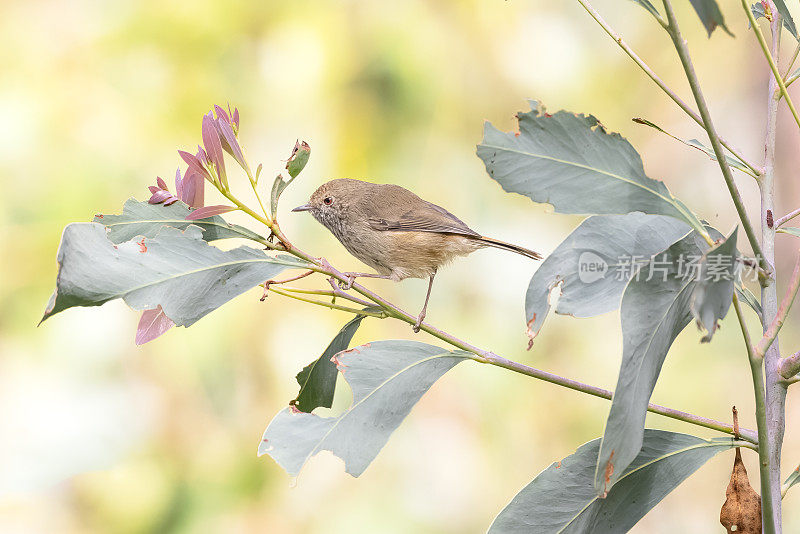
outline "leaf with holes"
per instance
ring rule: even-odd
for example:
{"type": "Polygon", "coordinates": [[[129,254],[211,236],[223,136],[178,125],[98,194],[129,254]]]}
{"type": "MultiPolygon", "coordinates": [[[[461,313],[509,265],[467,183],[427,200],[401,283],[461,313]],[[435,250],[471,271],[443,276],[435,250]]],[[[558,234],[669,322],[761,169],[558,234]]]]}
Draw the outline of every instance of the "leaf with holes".
{"type": "Polygon", "coordinates": [[[346,472],[358,477],[373,460],[412,408],[435,381],[460,362],[471,358],[471,354],[461,351],[450,351],[420,342],[390,340],[370,343],[336,354],[334,362],[353,391],[353,404],[339,417],[324,417],[302,412],[291,406],[278,413],[265,431],[258,451],[259,455],[268,454],[291,475],[297,475],[309,458],[324,450],[330,451],[344,461],[346,472]]]}
{"type": "Polygon", "coordinates": [[[489,534],[556,534],[614,534],[628,531],[653,507],[716,454],[742,444],[729,438],[704,439],[689,435],[650,429],[646,429],[641,450],[603,500],[599,498],[592,486],[600,439],[596,439],[583,445],[573,454],[547,468],[513,498],[496,518],[489,529],[489,534]]]}
{"type": "Polygon", "coordinates": [[[653,258],[629,283],[623,295],[621,307],[621,318],[623,338],[623,357],[598,459],[595,480],[595,488],[599,496],[610,490],[630,463],[635,459],[641,447],[647,406],[668,350],[676,337],[691,320],[690,301],[697,283],[695,275],[687,266],[686,258],[700,258],[709,247],[695,231],[653,258]]]}
{"type": "Polygon", "coordinates": [[[131,307],[138,310],[155,309],[160,305],[167,316],[178,325],[189,326],[224,303],[288,268],[302,268],[308,264],[289,256],[269,256],[260,250],[243,246],[225,252],[203,241],[201,228],[190,226],[184,231],[166,226],[154,237],[115,245],[107,238],[104,226],[93,223],[74,223],[65,227],[57,257],[59,266],[56,288],[42,320],[68,308],[76,306],[97,306],[120,297],[131,307]]]}
{"type": "Polygon", "coordinates": [[[555,312],[576,317],[591,317],[617,309],[625,287],[641,263],[646,263],[652,255],[661,252],[690,231],[687,224],[671,217],[634,212],[626,215],[593,216],[586,219],[547,257],[532,277],[526,295],[526,318],[531,339],[538,334],[549,311],[551,290],[560,285],[560,294],[555,312]]]}
{"type": "Polygon", "coordinates": [[[296,379],[301,388],[296,399],[289,403],[303,412],[309,413],[319,406],[330,408],[333,400],[338,372],[332,359],[337,353],[346,350],[365,316],[360,314],[344,325],[318,359],[306,366],[297,374],[296,379]]]}
{"type": "Polygon", "coordinates": [[[624,214],[636,211],[652,214],[671,216],[684,221],[694,228],[702,230],[702,225],[693,213],[669,192],[664,183],[646,176],[640,156],[626,139],[615,133],[608,133],[595,117],[575,114],[563,111],[550,115],[535,101],[530,112],[518,114],[519,133],[504,133],[486,122],[483,142],[477,147],[477,154],[483,161],[490,176],[506,190],[527,196],[534,201],[551,204],[557,212],[579,214],[624,214]]]}

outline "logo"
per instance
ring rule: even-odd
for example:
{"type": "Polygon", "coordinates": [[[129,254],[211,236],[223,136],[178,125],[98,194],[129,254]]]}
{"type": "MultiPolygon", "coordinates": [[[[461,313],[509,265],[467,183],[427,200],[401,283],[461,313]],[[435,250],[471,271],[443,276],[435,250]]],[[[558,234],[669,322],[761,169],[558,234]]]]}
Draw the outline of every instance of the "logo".
{"type": "Polygon", "coordinates": [[[579,258],[578,273],[579,278],[583,283],[590,284],[604,278],[608,270],[608,263],[602,257],[595,253],[590,251],[586,251],[581,254],[579,258]]]}

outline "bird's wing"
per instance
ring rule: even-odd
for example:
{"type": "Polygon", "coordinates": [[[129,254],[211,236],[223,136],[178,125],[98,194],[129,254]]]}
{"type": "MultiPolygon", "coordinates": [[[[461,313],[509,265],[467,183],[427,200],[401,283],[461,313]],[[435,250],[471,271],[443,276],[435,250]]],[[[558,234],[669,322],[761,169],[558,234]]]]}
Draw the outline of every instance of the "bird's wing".
{"type": "Polygon", "coordinates": [[[423,201],[428,209],[416,209],[403,212],[396,216],[388,217],[369,217],[368,221],[371,228],[382,231],[412,231],[459,234],[479,237],[479,235],[454,215],[438,205],[423,201]]]}

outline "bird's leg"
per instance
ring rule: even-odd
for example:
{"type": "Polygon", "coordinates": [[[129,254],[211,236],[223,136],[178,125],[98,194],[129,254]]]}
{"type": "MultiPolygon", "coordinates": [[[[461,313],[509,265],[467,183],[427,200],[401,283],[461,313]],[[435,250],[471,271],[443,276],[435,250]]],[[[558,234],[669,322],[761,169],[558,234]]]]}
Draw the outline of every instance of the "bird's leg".
{"type": "Polygon", "coordinates": [[[366,278],[393,279],[391,275],[383,275],[375,273],[346,272],[344,271],[343,276],[347,279],[347,283],[340,283],[340,287],[345,291],[351,289],[355,279],[359,277],[366,278]]]}
{"type": "Polygon", "coordinates": [[[419,333],[421,325],[426,315],[427,307],[432,288],[433,283],[436,272],[434,272],[430,277],[425,301],[422,309],[413,328],[414,333],[419,333]]]}

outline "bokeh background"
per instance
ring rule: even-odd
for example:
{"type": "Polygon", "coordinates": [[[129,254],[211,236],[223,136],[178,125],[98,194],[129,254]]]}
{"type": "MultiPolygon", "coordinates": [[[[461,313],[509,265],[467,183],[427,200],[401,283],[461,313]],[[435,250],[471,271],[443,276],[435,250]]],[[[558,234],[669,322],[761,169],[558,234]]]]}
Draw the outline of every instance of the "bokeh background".
{"type": "MultiPolygon", "coordinates": [[[[2,2],[0,105],[0,532],[85,532],[454,533],[483,531],[503,506],[541,470],[602,433],[609,403],[498,369],[464,363],[433,386],[360,479],[345,474],[339,460],[325,452],[312,460],[297,480],[292,480],[269,458],[255,455],[265,424],[296,395],[295,373],[320,353],[348,316],[273,296],[261,304],[257,288],[211,314],[190,329],[177,328],[142,348],[133,343],[138,315],[120,302],[63,313],[35,328],[54,285],[60,230],[69,222],[90,220],[95,212],[117,213],[128,197],[144,199],[157,174],[168,179],[180,163],[176,148],[190,149],[200,141],[200,118],[214,103],[237,105],[242,115],[241,138],[252,162],[263,162],[266,188],[298,137],[312,144],[312,158],[301,178],[284,194],[280,221],[293,240],[345,270],[361,268],[326,231],[305,214],[287,214],[326,179],[345,176],[401,184],[447,207],[479,231],[548,253],[581,221],[579,217],[559,215],[522,197],[505,194],[487,175],[475,152],[485,119],[508,131],[528,98],[540,98],[549,108],[594,113],[610,130],[622,132],[642,154],[649,176],[664,180],[675,194],[727,234],[735,225],[734,213],[716,165],[705,156],[630,120],[640,115],[681,136],[702,138],[702,131],[657,90],[575,2],[458,0],[237,2],[193,0],[2,2]]],[[[530,353],[525,351],[523,299],[534,265],[522,258],[489,249],[457,262],[439,274],[428,314],[432,323],[513,359],[609,388],[614,386],[622,352],[618,313],[587,320],[551,316],[530,353]]],[[[709,40],[687,2],[675,2],[719,130],[757,162],[763,157],[766,68],[737,3],[723,3],[734,39],[718,31],[709,40]]],[[[735,320],[729,316],[710,346],[701,346],[693,325],[680,336],[666,361],[653,401],[727,420],[732,404],[739,407],[743,424],[754,429],[751,378],[735,320]]],[[[722,531],[717,520],[734,455],[715,457],[634,528],[639,533],[722,531]]],[[[677,92],[691,99],[673,48],[649,15],[631,2],[597,1],[595,5],[677,92]]],[[[778,216],[799,204],[797,133],[781,109],[778,216]]],[[[788,401],[784,472],[800,463],[800,394],[792,387],[788,401]]],[[[404,307],[416,309],[424,294],[424,281],[369,282],[404,307]]],[[[354,342],[393,338],[419,339],[406,324],[366,319],[354,342]]],[[[791,492],[783,502],[787,531],[800,531],[800,490],[791,492]]],[[[785,282],[797,244],[779,235],[779,270],[785,282]]],[[[709,432],[651,414],[650,426],[711,436],[709,432]]],[[[800,348],[796,313],[780,335],[785,352],[800,348]]],[[[747,176],[738,179],[749,208],[757,210],[757,189],[747,176]]],[[[743,452],[752,477],[756,473],[755,453],[743,452]]],[[[247,199],[246,183],[241,175],[235,185],[247,199]]],[[[794,48],[786,38],[784,56],[794,48]]]]}

